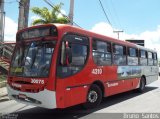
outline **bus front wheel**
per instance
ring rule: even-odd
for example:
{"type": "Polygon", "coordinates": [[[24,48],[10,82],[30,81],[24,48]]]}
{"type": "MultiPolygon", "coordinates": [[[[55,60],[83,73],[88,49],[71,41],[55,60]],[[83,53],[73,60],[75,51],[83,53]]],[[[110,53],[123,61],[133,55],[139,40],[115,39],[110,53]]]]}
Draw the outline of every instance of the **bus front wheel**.
{"type": "Polygon", "coordinates": [[[101,103],[102,97],[102,92],[99,86],[98,86],[94,84],[90,87],[90,88],[87,95],[87,102],[83,105],[85,109],[86,108],[87,109],[96,107],[97,106],[101,103]]]}
{"type": "Polygon", "coordinates": [[[140,81],[140,85],[138,89],[138,92],[142,93],[143,92],[144,92],[145,87],[146,83],[145,82],[145,78],[143,77],[141,77],[140,81]]]}

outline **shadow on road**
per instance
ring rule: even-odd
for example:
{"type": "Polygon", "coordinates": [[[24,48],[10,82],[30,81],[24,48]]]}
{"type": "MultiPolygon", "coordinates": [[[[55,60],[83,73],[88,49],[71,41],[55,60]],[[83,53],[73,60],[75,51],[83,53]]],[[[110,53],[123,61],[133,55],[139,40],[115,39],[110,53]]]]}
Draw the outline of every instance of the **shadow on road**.
{"type": "Polygon", "coordinates": [[[64,109],[46,109],[38,107],[33,108],[21,111],[12,114],[17,114],[20,119],[38,119],[70,119],[83,118],[83,117],[95,112],[96,111],[103,109],[116,104],[127,100],[137,96],[142,95],[145,93],[146,93],[155,89],[157,89],[157,87],[146,87],[146,88],[143,94],[138,93],[135,91],[131,91],[123,93],[108,97],[109,98],[104,98],[101,104],[96,108],[87,110],[82,108],[82,106],[80,105],[64,109]]]}

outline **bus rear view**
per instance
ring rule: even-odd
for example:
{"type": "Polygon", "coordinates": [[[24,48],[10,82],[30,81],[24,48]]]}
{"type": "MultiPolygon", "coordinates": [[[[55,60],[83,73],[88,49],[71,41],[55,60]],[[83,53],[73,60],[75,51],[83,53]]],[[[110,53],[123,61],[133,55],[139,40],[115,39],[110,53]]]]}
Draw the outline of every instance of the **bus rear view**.
{"type": "Polygon", "coordinates": [[[9,73],[8,82],[8,94],[10,98],[22,103],[33,104],[37,106],[40,106],[48,108],[55,108],[56,106],[55,91],[54,78],[50,79],[51,75],[50,76],[50,72],[53,66],[51,64],[54,59],[54,53],[57,41],[57,37],[58,35],[56,27],[52,26],[40,26],[38,27],[28,28],[17,33],[17,42],[12,59],[9,73]],[[48,84],[49,80],[52,80],[52,84],[48,84]]]}

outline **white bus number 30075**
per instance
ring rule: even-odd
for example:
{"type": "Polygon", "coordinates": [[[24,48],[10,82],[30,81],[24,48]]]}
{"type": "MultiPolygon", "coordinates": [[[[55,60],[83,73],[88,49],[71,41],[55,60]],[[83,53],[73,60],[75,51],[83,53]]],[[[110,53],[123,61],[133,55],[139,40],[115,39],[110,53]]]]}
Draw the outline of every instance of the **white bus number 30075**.
{"type": "Polygon", "coordinates": [[[31,83],[36,84],[44,84],[44,80],[36,79],[31,79],[31,83]]]}
{"type": "Polygon", "coordinates": [[[97,75],[98,74],[102,74],[102,69],[100,69],[96,68],[98,69],[93,69],[92,72],[92,74],[96,74],[97,75]]]}

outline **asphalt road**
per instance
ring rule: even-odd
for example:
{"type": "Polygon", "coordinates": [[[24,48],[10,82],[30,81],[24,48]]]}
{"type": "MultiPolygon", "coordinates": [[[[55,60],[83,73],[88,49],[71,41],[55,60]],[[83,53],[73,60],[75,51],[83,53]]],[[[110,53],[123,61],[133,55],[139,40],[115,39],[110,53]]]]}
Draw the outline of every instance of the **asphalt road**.
{"type": "Polygon", "coordinates": [[[1,119],[5,118],[24,119],[29,119],[27,118],[33,119],[37,118],[42,119],[42,118],[49,119],[78,119],[76,118],[85,119],[92,119],[101,118],[110,119],[115,118],[113,119],[123,118],[121,119],[127,118],[125,114],[131,113],[135,113],[135,115],[131,115],[131,117],[134,116],[138,116],[136,117],[142,118],[142,113],[148,113],[153,116],[153,113],[156,119],[160,119],[160,80],[157,81],[147,86],[144,93],[142,94],[138,93],[135,91],[131,91],[124,93],[116,95],[103,99],[103,100],[100,106],[94,109],[87,110],[83,109],[81,105],[76,106],[65,109],[46,109],[38,107],[30,106],[23,104],[18,103],[12,100],[8,101],[0,102],[0,116],[3,118],[1,119]]]}

